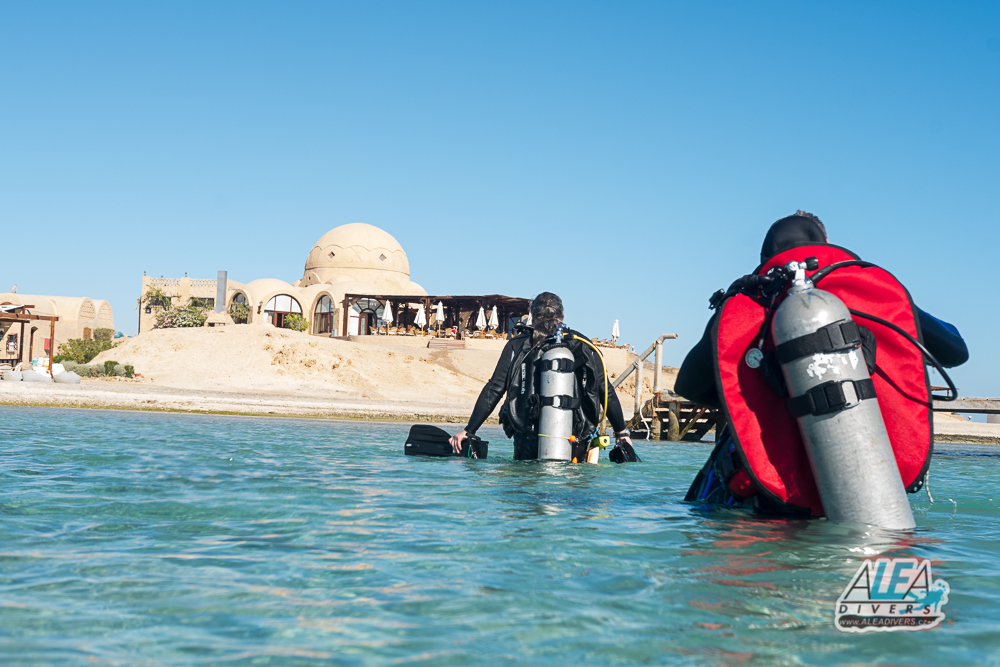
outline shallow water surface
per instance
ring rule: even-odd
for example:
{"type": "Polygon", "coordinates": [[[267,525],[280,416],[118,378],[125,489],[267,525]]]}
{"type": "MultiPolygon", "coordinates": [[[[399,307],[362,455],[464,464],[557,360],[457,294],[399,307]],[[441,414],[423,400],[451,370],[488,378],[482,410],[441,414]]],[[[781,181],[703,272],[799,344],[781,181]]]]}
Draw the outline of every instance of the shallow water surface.
{"type": "Polygon", "coordinates": [[[1000,664],[1000,522],[996,492],[1000,448],[941,445],[930,474],[935,505],[922,493],[911,497],[919,528],[914,534],[888,533],[819,521],[762,520],[740,511],[703,508],[680,500],[710,449],[698,444],[637,443],[643,464],[581,466],[512,462],[512,446],[496,428],[482,429],[491,449],[487,461],[425,459],[403,456],[404,425],[2,407],[0,411],[2,458],[0,493],[0,662],[8,664],[198,665],[439,664],[919,665],[1000,664]],[[944,626],[929,631],[847,635],[833,628],[834,602],[865,555],[928,557],[951,588],[944,626]]]}

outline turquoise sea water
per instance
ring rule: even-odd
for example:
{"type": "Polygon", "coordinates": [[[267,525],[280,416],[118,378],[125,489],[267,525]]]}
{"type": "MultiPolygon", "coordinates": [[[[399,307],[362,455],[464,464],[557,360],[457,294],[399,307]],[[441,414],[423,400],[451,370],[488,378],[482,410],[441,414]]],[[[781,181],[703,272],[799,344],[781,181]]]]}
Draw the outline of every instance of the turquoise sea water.
{"type": "Polygon", "coordinates": [[[679,500],[710,450],[702,444],[637,444],[643,464],[578,466],[512,462],[510,445],[494,427],[480,433],[491,441],[488,461],[438,460],[403,456],[404,425],[43,409],[0,407],[2,454],[0,489],[0,660],[1,664],[224,665],[430,664],[927,665],[1000,664],[1000,517],[997,490],[1000,448],[943,445],[932,469],[933,507],[924,493],[911,497],[919,527],[915,534],[885,533],[821,521],[763,520],[739,511],[702,508],[679,500]],[[944,626],[928,631],[847,635],[832,626],[834,603],[865,554],[928,557],[951,588],[944,626]]]}

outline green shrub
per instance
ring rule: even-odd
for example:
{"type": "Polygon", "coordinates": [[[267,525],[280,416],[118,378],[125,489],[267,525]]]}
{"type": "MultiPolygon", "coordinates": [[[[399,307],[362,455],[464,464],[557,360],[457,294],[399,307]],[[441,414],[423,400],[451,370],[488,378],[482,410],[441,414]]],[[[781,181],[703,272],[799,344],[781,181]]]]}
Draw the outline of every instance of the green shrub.
{"type": "Polygon", "coordinates": [[[207,316],[202,310],[190,305],[180,308],[172,308],[163,311],[156,316],[154,325],[154,329],[179,328],[200,327],[204,326],[207,316]]]}
{"type": "Polygon", "coordinates": [[[284,328],[290,329],[295,331],[304,332],[309,328],[309,323],[301,314],[291,313],[285,315],[283,324],[284,328]]]}
{"type": "Polygon", "coordinates": [[[96,328],[93,332],[93,339],[99,341],[107,341],[109,342],[113,340],[115,332],[114,329],[106,328],[96,328]]]}
{"type": "Polygon", "coordinates": [[[64,343],[59,345],[58,354],[54,357],[54,361],[63,362],[67,360],[72,360],[79,364],[87,364],[102,352],[113,348],[115,344],[111,341],[78,339],[71,339],[64,343]]]}
{"type": "Polygon", "coordinates": [[[104,362],[105,375],[112,378],[115,374],[115,369],[119,362],[111,360],[109,360],[104,362]]]}
{"type": "Polygon", "coordinates": [[[124,365],[124,373],[125,377],[130,378],[134,378],[134,366],[130,365],[124,365]]]}
{"type": "Polygon", "coordinates": [[[67,368],[67,370],[72,370],[82,377],[101,377],[105,375],[105,368],[101,365],[76,365],[71,369],[67,368]]]}
{"type": "Polygon", "coordinates": [[[246,303],[233,302],[230,308],[230,314],[235,324],[246,324],[249,319],[250,310],[248,305],[246,303]]]}

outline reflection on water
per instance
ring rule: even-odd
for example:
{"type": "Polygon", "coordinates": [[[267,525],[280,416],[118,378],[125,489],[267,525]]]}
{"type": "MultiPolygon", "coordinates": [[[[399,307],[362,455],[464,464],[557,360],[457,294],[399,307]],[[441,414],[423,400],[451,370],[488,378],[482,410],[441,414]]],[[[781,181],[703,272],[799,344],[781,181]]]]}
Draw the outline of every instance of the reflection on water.
{"type": "Polygon", "coordinates": [[[6,664],[381,664],[394,662],[461,665],[498,663],[743,665],[996,664],[998,604],[996,454],[983,446],[940,446],[932,472],[933,506],[924,494],[911,496],[919,528],[911,534],[822,521],[768,519],[679,501],[709,451],[703,444],[638,444],[644,464],[593,466],[511,461],[511,444],[492,428],[489,460],[422,460],[401,454],[407,426],[392,425],[5,408],[0,433],[6,443],[0,501],[0,652],[6,664]],[[834,603],[862,558],[883,555],[929,558],[952,591],[945,626],[923,633],[840,634],[832,626],[834,603]]]}

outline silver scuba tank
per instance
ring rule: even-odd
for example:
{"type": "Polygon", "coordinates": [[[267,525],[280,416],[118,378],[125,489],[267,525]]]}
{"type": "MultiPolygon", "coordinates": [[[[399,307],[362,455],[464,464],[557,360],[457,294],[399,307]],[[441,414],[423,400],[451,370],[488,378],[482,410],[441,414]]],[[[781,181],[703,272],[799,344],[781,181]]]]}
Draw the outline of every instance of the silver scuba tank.
{"type": "Polygon", "coordinates": [[[573,354],[567,346],[558,344],[544,352],[541,361],[540,391],[541,405],[538,429],[538,459],[543,460],[570,461],[572,457],[572,443],[569,438],[573,436],[573,409],[576,382],[573,367],[575,359],[573,354]]]}
{"type": "Polygon", "coordinates": [[[816,288],[806,276],[804,263],[792,262],[785,267],[795,273],[788,295],[774,315],[771,329],[790,397],[787,406],[790,414],[797,419],[826,515],[830,520],[862,522],[890,529],[906,529],[916,527],[860,344],[860,335],[848,309],[836,295],[816,288]]]}

